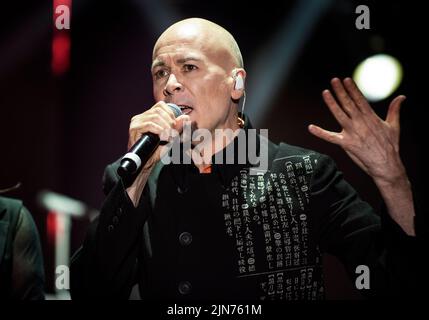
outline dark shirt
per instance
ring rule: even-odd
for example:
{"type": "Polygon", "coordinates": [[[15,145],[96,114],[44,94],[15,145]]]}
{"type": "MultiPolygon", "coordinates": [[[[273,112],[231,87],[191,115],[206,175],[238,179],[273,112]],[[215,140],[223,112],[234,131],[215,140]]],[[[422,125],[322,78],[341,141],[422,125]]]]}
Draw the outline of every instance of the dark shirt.
{"type": "Polygon", "coordinates": [[[35,300],[44,299],[44,277],[43,260],[38,232],[30,213],[19,200],[0,197],[0,297],[8,299],[31,300],[35,300]]]}
{"type": "Polygon", "coordinates": [[[316,152],[282,143],[278,146],[258,136],[269,148],[269,169],[257,175],[249,174],[251,164],[213,164],[210,174],[201,174],[193,164],[180,164],[158,165],[153,171],[137,208],[133,206],[125,190],[128,183],[118,179],[116,173],[117,163],[107,166],[103,184],[108,195],[99,218],[91,227],[83,247],[73,260],[71,274],[72,298],[106,297],[127,299],[133,285],[138,282],[142,299],[168,299],[181,300],[230,299],[263,300],[324,299],[321,253],[327,252],[335,255],[342,261],[352,277],[358,265],[369,266],[371,277],[369,295],[395,295],[412,290],[416,287],[417,239],[406,235],[399,226],[384,213],[381,219],[344,179],[331,158],[316,152]]]}

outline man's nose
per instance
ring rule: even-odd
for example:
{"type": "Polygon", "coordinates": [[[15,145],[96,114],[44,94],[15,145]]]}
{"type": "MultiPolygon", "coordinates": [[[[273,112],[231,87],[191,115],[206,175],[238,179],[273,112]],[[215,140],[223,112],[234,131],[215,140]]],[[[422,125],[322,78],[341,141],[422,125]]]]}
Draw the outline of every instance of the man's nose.
{"type": "Polygon", "coordinates": [[[181,91],[183,88],[182,84],[179,82],[174,74],[170,74],[168,80],[164,89],[164,95],[166,96],[174,94],[181,91]]]}

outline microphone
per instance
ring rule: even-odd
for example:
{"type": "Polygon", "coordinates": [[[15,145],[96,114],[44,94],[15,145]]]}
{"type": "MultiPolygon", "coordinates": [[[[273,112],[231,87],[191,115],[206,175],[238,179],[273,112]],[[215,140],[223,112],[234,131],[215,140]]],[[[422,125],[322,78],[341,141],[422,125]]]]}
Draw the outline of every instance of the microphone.
{"type": "MultiPolygon", "coordinates": [[[[144,166],[149,159],[160,143],[160,139],[158,135],[150,132],[143,134],[141,138],[134,144],[125,156],[121,159],[120,164],[117,170],[119,176],[124,179],[128,178],[139,170],[143,166],[144,166]]],[[[181,109],[175,104],[171,103],[167,103],[167,104],[173,112],[175,117],[176,118],[182,114],[181,109]]]]}

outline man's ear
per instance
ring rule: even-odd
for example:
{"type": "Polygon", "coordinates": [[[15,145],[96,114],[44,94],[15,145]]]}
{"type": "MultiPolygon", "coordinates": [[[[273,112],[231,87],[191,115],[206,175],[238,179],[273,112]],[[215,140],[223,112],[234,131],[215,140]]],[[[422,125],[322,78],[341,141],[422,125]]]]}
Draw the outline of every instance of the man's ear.
{"type": "Polygon", "coordinates": [[[231,98],[234,100],[238,100],[243,96],[245,88],[245,84],[246,72],[243,68],[237,68],[233,70],[233,74],[232,76],[234,80],[233,87],[231,93],[231,98]]]}

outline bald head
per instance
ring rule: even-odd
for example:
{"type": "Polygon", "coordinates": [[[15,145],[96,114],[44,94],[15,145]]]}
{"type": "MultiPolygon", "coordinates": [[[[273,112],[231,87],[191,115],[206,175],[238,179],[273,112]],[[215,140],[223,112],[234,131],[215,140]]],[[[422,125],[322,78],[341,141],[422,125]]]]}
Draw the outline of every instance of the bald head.
{"type": "Polygon", "coordinates": [[[246,75],[240,51],[236,42],[230,33],[218,25],[203,19],[193,18],[178,22],[167,29],[159,38],[154,47],[151,71],[152,75],[154,97],[156,101],[162,101],[174,103],[185,108],[186,113],[197,128],[204,128],[212,131],[216,129],[237,129],[237,102],[244,94],[244,88],[238,88],[234,85],[239,74],[244,81],[246,75]]]}
{"type": "Polygon", "coordinates": [[[199,18],[191,18],[177,22],[164,31],[155,44],[153,51],[153,59],[156,57],[160,48],[179,43],[177,42],[190,43],[198,43],[204,51],[222,55],[232,63],[234,67],[243,68],[243,59],[239,48],[233,36],[226,30],[222,27],[210,21],[199,18]]]}

